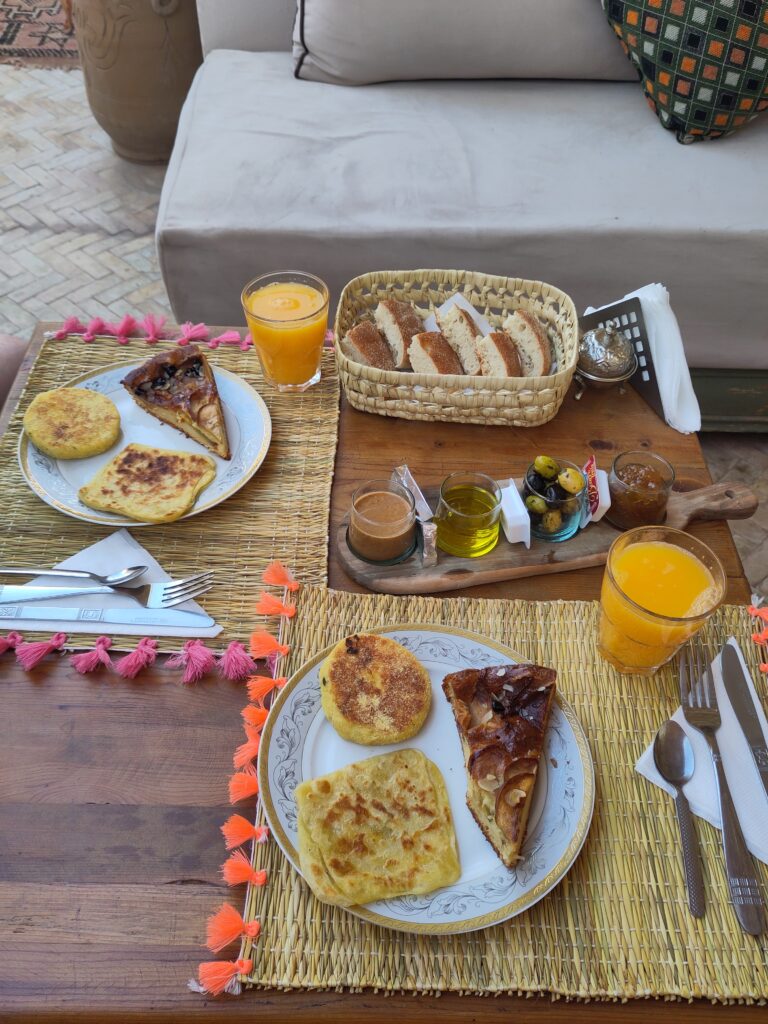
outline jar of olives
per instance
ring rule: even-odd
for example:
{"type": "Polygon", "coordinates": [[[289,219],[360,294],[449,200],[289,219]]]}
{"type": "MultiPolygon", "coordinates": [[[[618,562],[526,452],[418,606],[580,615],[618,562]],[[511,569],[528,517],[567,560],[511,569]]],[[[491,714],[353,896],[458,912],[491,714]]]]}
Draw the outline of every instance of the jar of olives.
{"type": "Polygon", "coordinates": [[[552,542],[561,542],[573,536],[579,528],[587,488],[584,473],[575,465],[563,459],[540,454],[528,469],[524,478],[522,496],[531,520],[531,533],[536,538],[552,542]]]}

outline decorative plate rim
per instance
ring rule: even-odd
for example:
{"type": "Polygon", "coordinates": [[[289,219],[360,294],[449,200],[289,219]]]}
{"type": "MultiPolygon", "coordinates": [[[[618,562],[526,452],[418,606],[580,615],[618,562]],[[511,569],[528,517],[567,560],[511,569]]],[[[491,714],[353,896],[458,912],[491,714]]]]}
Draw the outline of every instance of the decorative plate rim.
{"type": "MultiPolygon", "coordinates": [[[[26,483],[46,504],[74,518],[94,524],[118,527],[141,527],[159,525],[109,513],[101,515],[95,510],[85,515],[80,509],[53,498],[33,475],[29,467],[29,449],[32,444],[25,430],[22,426],[17,448],[18,462],[26,483]]],[[[214,375],[221,374],[236,381],[251,392],[264,424],[264,436],[261,446],[250,464],[244,471],[240,479],[220,496],[203,503],[196,503],[190,511],[175,521],[181,521],[199,514],[222,503],[243,487],[259,469],[267,455],[271,443],[272,425],[270,412],[262,397],[251,384],[240,375],[223,367],[211,366],[214,375]]],[[[63,388],[76,386],[111,371],[141,365],[141,361],[132,359],[103,365],[94,371],[86,371],[59,386],[63,388]]]]}
{"type": "MultiPolygon", "coordinates": [[[[493,911],[458,922],[435,924],[400,920],[384,916],[361,905],[342,908],[371,923],[394,930],[425,935],[456,934],[482,929],[502,922],[516,916],[540,900],[563,879],[575,861],[586,840],[593,815],[595,798],[595,781],[594,764],[586,735],[570,703],[557,690],[555,699],[572,731],[580,760],[583,778],[583,796],[582,805],[569,842],[558,861],[536,885],[507,904],[493,911]]],[[[328,655],[334,646],[335,641],[306,661],[293,673],[272,704],[262,733],[258,764],[258,779],[261,799],[270,829],[283,853],[300,875],[298,852],[284,830],[271,797],[268,774],[269,756],[273,729],[290,694],[312,669],[328,655]]],[[[365,630],[371,633],[387,633],[403,631],[445,633],[485,644],[507,657],[522,661],[513,649],[476,632],[437,623],[416,623],[399,622],[365,630]]]]}

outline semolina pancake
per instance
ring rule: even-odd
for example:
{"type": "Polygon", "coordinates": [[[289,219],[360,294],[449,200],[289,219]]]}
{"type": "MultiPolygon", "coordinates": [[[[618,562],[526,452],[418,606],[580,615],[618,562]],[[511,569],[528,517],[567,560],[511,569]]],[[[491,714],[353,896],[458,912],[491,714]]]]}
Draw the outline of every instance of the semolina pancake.
{"type": "Polygon", "coordinates": [[[91,457],[106,452],[120,436],[120,417],[115,403],[105,396],[94,391],[80,388],[60,388],[38,394],[31,402],[24,415],[23,426],[30,440],[38,450],[54,458],[67,460],[91,457]]]}
{"type": "Polygon", "coordinates": [[[120,452],[87,484],[78,491],[80,500],[91,508],[121,514],[141,522],[162,523],[174,521],[187,513],[193,506],[199,493],[215,478],[216,465],[209,456],[186,452],[167,450],[132,443],[120,452]]]}
{"type": "Polygon", "coordinates": [[[321,697],[323,712],[342,738],[365,745],[398,743],[415,736],[424,724],[431,705],[431,684],[428,672],[415,656],[394,640],[377,634],[355,634],[340,641],[332,650],[320,668],[321,697]]]}
{"type": "Polygon", "coordinates": [[[347,907],[407,894],[424,894],[457,881],[460,875],[456,836],[445,784],[439,769],[418,750],[406,749],[366,759],[297,786],[295,793],[298,815],[298,840],[301,871],[318,900],[347,907]]]}

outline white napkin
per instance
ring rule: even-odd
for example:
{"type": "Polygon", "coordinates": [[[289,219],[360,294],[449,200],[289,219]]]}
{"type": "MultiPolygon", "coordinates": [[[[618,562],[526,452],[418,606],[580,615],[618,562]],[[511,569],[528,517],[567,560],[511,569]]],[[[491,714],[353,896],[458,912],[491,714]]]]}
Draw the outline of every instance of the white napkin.
{"type": "MultiPolygon", "coordinates": [[[[113,569],[145,564],[149,568],[138,580],[141,584],[163,582],[172,578],[126,529],[121,529],[56,565],[61,568],[81,569],[102,574],[113,569]]],[[[109,624],[110,635],[159,636],[193,638],[214,638],[224,629],[218,624],[203,629],[161,625],[163,618],[163,609],[156,610],[158,623],[151,626],[139,626],[127,624],[109,624]]],[[[33,631],[77,633],[93,633],[93,625],[24,618],[22,631],[33,631]]],[[[92,595],[79,598],[71,597],[53,599],[40,604],[70,607],[99,607],[105,600],[105,595],[92,595]]],[[[86,587],[90,585],[88,580],[57,580],[51,577],[37,577],[27,585],[49,586],[86,587]]],[[[111,607],[137,607],[130,597],[116,594],[108,599],[111,607]]],[[[193,601],[187,601],[173,609],[206,614],[204,609],[193,601]]],[[[4,620],[4,629],[12,620],[4,620]]]]}
{"type": "MultiPolygon", "coordinates": [[[[641,303],[651,355],[655,369],[665,418],[668,424],[682,433],[696,432],[702,427],[699,405],[693,389],[678,322],[670,304],[668,291],[662,284],[649,284],[625,295],[621,301],[638,297],[641,303]]],[[[585,312],[591,313],[607,307],[588,307],[585,312]]]]}
{"type": "MultiPolygon", "coordinates": [[[[763,787],[746,739],[739,725],[725,690],[720,669],[720,655],[712,664],[721,722],[717,737],[730,790],[747,845],[754,856],[768,864],[768,798],[763,787]]],[[[682,788],[693,812],[718,828],[722,827],[713,763],[709,747],[704,736],[685,721],[680,707],[672,717],[686,732],[692,744],[695,758],[695,770],[692,779],[682,788]]],[[[652,743],[643,753],[635,767],[640,774],[673,796],[673,790],[659,775],[654,765],[652,743]]],[[[747,676],[750,693],[755,703],[758,717],[764,735],[768,740],[768,724],[740,649],[733,637],[728,642],[734,646],[747,676]]]]}

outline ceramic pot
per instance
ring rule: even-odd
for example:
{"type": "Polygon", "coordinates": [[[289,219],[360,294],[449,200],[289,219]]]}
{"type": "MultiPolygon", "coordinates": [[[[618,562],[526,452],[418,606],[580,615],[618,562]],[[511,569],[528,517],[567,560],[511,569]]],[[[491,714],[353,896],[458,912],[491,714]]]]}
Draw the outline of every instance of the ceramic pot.
{"type": "Polygon", "coordinates": [[[111,138],[114,150],[128,160],[143,162],[162,162],[170,158],[180,111],[196,70],[203,61],[195,0],[74,0],[73,11],[75,28],[85,79],[87,97],[95,119],[111,138]]]}

